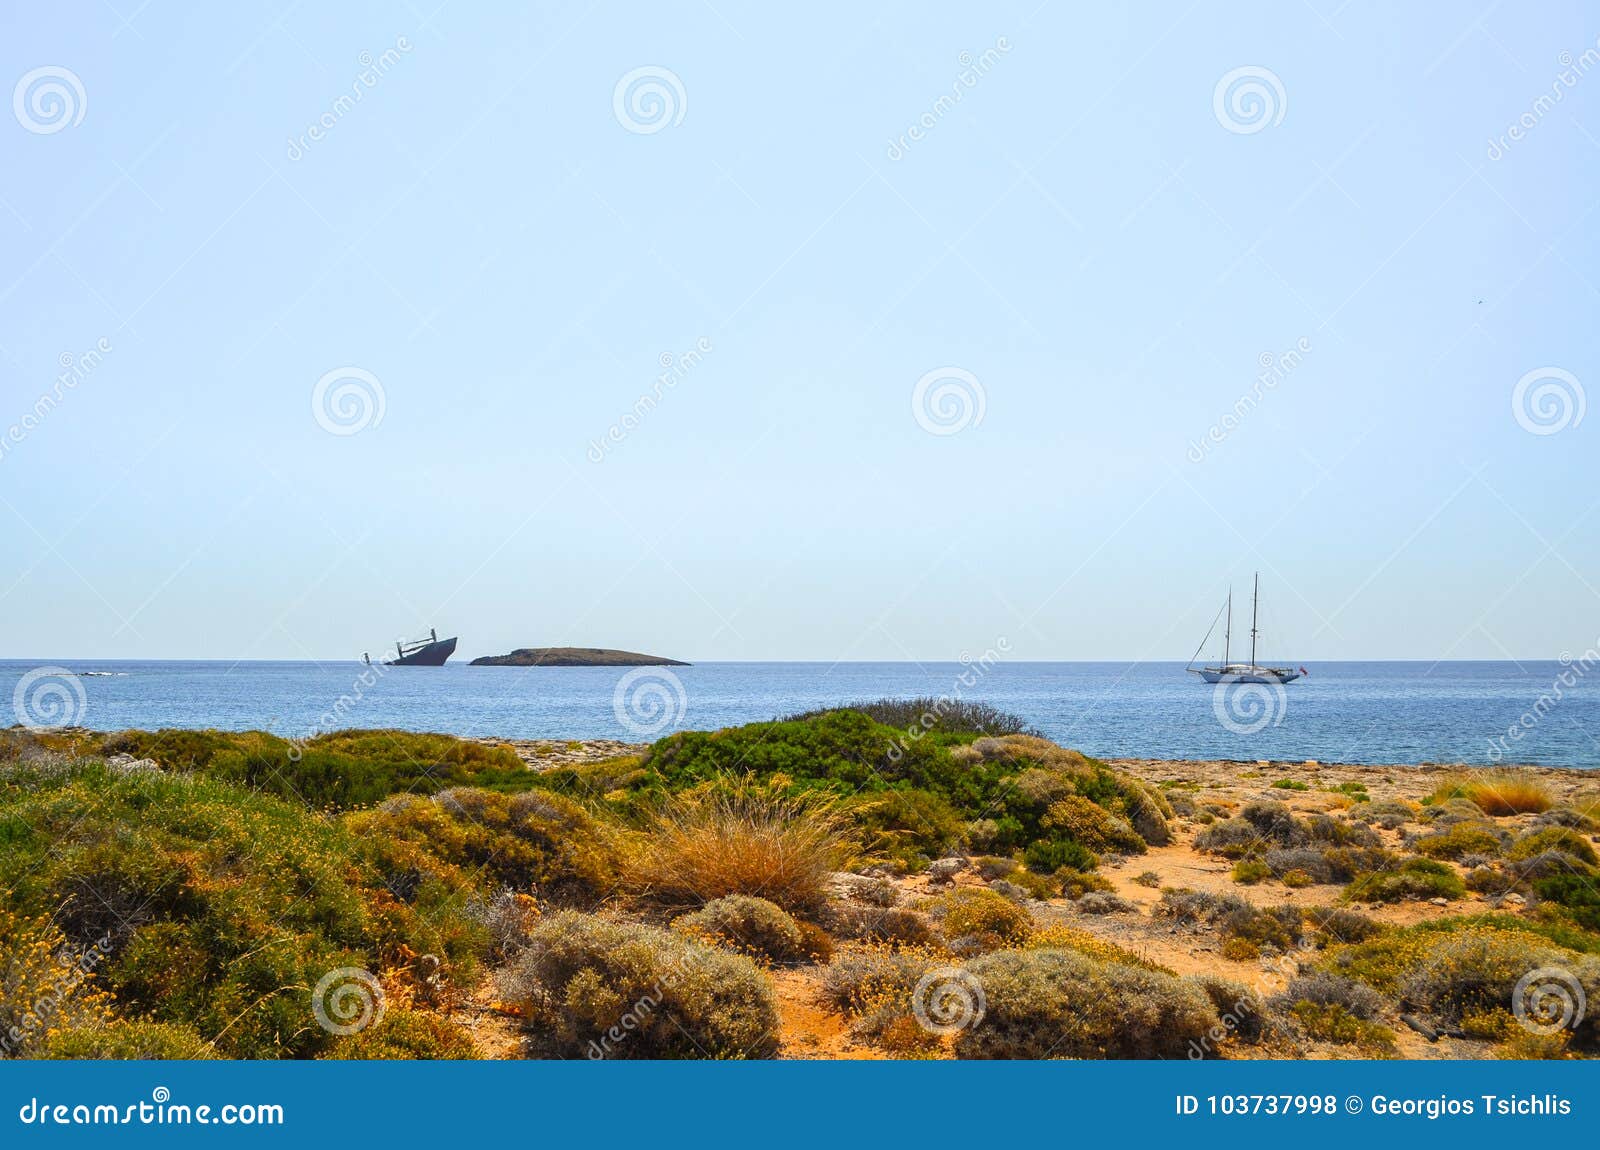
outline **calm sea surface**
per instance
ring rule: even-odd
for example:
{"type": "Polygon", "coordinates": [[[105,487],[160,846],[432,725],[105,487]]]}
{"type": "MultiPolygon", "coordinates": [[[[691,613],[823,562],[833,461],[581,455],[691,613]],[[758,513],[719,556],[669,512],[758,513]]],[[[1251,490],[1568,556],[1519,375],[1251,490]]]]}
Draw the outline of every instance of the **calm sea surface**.
{"type": "Polygon", "coordinates": [[[1216,691],[1168,663],[1002,663],[981,671],[956,664],[872,663],[709,663],[663,671],[598,668],[365,668],[361,664],[285,662],[101,662],[60,660],[73,679],[34,675],[42,662],[0,661],[0,698],[38,722],[60,719],[36,708],[64,704],[75,722],[98,729],[177,727],[257,728],[297,737],[333,727],[383,727],[509,737],[615,737],[641,742],[676,729],[708,729],[760,720],[826,704],[883,696],[956,695],[1015,711],[1051,738],[1097,756],[1318,760],[1344,763],[1497,762],[1493,742],[1516,724],[1524,736],[1505,740],[1502,761],[1600,768],[1600,675],[1553,662],[1333,663],[1312,665],[1310,676],[1278,689],[1216,691]]]}

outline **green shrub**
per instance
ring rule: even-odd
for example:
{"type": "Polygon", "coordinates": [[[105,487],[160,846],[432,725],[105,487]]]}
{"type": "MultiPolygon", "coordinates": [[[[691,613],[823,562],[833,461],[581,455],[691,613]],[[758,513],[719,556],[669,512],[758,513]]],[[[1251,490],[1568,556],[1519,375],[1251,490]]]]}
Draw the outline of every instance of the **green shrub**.
{"type": "Polygon", "coordinates": [[[1392,1057],[1395,1049],[1393,1032],[1387,1028],[1359,1017],[1337,1003],[1321,1004],[1303,1000],[1294,1003],[1289,1011],[1310,1037],[1319,1040],[1360,1047],[1367,1057],[1392,1057]]]}
{"type": "Polygon", "coordinates": [[[1232,877],[1234,881],[1241,884],[1252,885],[1271,877],[1273,873],[1273,868],[1261,861],[1249,859],[1242,859],[1233,866],[1232,877]]]}
{"type": "Polygon", "coordinates": [[[985,888],[959,887],[935,899],[931,909],[934,919],[939,922],[946,938],[952,940],[970,940],[973,945],[987,950],[1022,942],[1033,929],[1032,919],[1027,910],[994,891],[985,888]]]}
{"type": "Polygon", "coordinates": [[[898,1053],[923,1053],[937,1043],[935,1034],[922,1028],[915,1016],[914,999],[920,982],[942,964],[932,951],[920,949],[890,950],[879,946],[840,952],[823,972],[822,987],[824,997],[851,1020],[853,1035],[887,1047],[898,1053]]]}
{"type": "Polygon", "coordinates": [[[966,970],[982,989],[986,1008],[981,1020],[959,1033],[954,1051],[959,1058],[1034,1059],[1047,1058],[1182,1058],[1220,1022],[1207,994],[1192,982],[1133,966],[1099,961],[1071,950],[1030,950],[990,953],[967,964],[966,970]]]}
{"type": "Polygon", "coordinates": [[[1062,895],[1062,883],[1059,879],[1020,868],[1010,873],[1004,880],[999,880],[1019,889],[1029,898],[1039,900],[1046,900],[1062,895]]]}
{"type": "Polygon", "coordinates": [[[1238,817],[1253,828],[1260,837],[1280,846],[1295,846],[1306,840],[1307,835],[1305,823],[1295,818],[1287,806],[1277,801],[1262,800],[1247,804],[1240,812],[1238,817]]]}
{"type": "Polygon", "coordinates": [[[517,790],[535,786],[535,776],[510,749],[438,734],[421,734],[395,730],[337,731],[297,743],[259,731],[241,732],[159,730],[155,732],[128,731],[109,737],[104,750],[153,759],[167,767],[197,772],[319,808],[347,809],[370,805],[396,793],[430,793],[461,785],[517,790]]]}
{"type": "Polygon", "coordinates": [[[1347,900],[1372,903],[1435,898],[1457,899],[1465,895],[1465,884],[1453,869],[1446,864],[1428,859],[1412,858],[1400,864],[1396,869],[1369,873],[1355,878],[1344,891],[1347,900]]]}
{"type": "Polygon", "coordinates": [[[563,911],[544,919],[532,933],[529,946],[502,977],[502,995],[521,1005],[540,1052],[557,1057],[678,1058],[766,1058],[776,1054],[778,1017],[770,986],[752,961],[669,931],[563,911]]]}
{"type": "Polygon", "coordinates": [[[1235,1036],[1247,1042],[1257,1042],[1265,1031],[1268,1018],[1267,1006],[1256,991],[1239,982],[1208,974],[1192,975],[1188,980],[1198,987],[1207,997],[1218,1014],[1221,1026],[1227,1035],[1235,1036]]]}
{"type": "Polygon", "coordinates": [[[1263,836],[1257,827],[1241,818],[1228,818],[1208,824],[1194,839],[1194,849],[1215,853],[1230,859],[1240,859],[1259,855],[1272,845],[1272,841],[1263,836]]]}
{"type": "Polygon", "coordinates": [[[844,809],[862,833],[863,845],[870,852],[907,862],[921,854],[936,857],[960,845],[968,830],[960,812],[941,796],[930,791],[901,788],[858,795],[846,803],[844,809]]]}
{"type": "Polygon", "coordinates": [[[1024,861],[1028,869],[1041,874],[1054,874],[1064,868],[1079,871],[1091,871],[1099,865],[1099,859],[1094,853],[1077,840],[1069,838],[1038,839],[1028,844],[1024,852],[1024,861]]]}
{"type": "Polygon", "coordinates": [[[785,721],[808,721],[840,711],[852,711],[864,714],[876,722],[909,733],[915,731],[920,738],[929,734],[1002,736],[1016,734],[1033,735],[1037,733],[1023,718],[978,701],[946,697],[918,697],[907,699],[882,699],[852,702],[788,716],[785,721]]]}
{"type": "Polygon", "coordinates": [[[1175,816],[1171,804],[1158,788],[1131,776],[1119,776],[1120,794],[1125,815],[1141,841],[1151,846],[1163,846],[1169,844],[1172,838],[1170,820],[1175,816]]]}
{"type": "Polygon", "coordinates": [[[808,957],[805,936],[799,924],[780,907],[766,899],[743,895],[729,895],[711,902],[698,911],[675,919],[672,925],[675,930],[751,954],[782,962],[802,961],[808,957]]]}
{"type": "Polygon", "coordinates": [[[894,946],[928,947],[938,940],[938,934],[927,915],[907,908],[834,903],[825,911],[824,923],[837,937],[894,946]]]}
{"type": "Polygon", "coordinates": [[[1467,1014],[1514,1008],[1516,987],[1525,977],[1531,980],[1522,1000],[1524,1008],[1537,1018],[1541,990],[1548,989],[1574,1000],[1570,1019],[1576,1020],[1575,1038],[1584,1046],[1600,1041],[1600,1022],[1590,1012],[1578,1018],[1573,990],[1578,988],[1588,1001],[1600,1001],[1600,960],[1512,934],[1491,934],[1484,936],[1446,937],[1405,970],[1398,985],[1404,1002],[1456,1022],[1467,1014]]]}
{"type": "Polygon", "coordinates": [[[1600,893],[1592,876],[1574,873],[1549,874],[1533,881],[1533,889],[1539,898],[1562,907],[1572,921],[1585,930],[1600,933],[1600,893]]]}
{"type": "Polygon", "coordinates": [[[487,886],[534,894],[545,903],[590,908],[611,893],[619,880],[619,860],[612,836],[576,803],[559,795],[538,791],[509,794],[457,787],[431,797],[399,794],[373,809],[348,816],[350,831],[372,844],[372,852],[390,882],[402,886],[421,875],[455,874],[487,886]]]}
{"type": "Polygon", "coordinates": [[[1377,800],[1358,804],[1350,813],[1352,821],[1363,822],[1379,826],[1392,830],[1399,828],[1417,817],[1413,808],[1405,802],[1394,800],[1377,800]]]}
{"type": "Polygon", "coordinates": [[[1285,989],[1274,998],[1273,1004],[1281,1008],[1287,1008],[1301,1002],[1308,1002],[1318,1006],[1338,1006],[1357,1019],[1367,1020],[1373,1018],[1382,1007],[1382,998],[1368,985],[1345,976],[1324,971],[1313,971],[1291,978],[1285,989]]]}
{"type": "Polygon", "coordinates": [[[1317,944],[1321,947],[1338,944],[1363,942],[1382,934],[1386,928],[1380,923],[1358,912],[1339,907],[1307,907],[1304,912],[1306,924],[1313,930],[1317,944]]]}
{"type": "Polygon", "coordinates": [[[1596,853],[1594,846],[1582,835],[1573,830],[1563,827],[1549,827],[1526,834],[1517,840],[1508,851],[1508,858],[1514,861],[1527,860],[1547,851],[1558,851],[1589,867],[1600,865],[1600,857],[1596,853]]]}
{"type": "Polygon", "coordinates": [[[323,1057],[347,1060],[471,1060],[480,1057],[469,1034],[458,1025],[437,1015],[399,1007],[390,1007],[380,1022],[341,1040],[323,1057]]]}
{"type": "Polygon", "coordinates": [[[1491,821],[1458,821],[1442,831],[1418,839],[1414,845],[1417,851],[1432,858],[1447,859],[1459,859],[1468,854],[1487,855],[1499,855],[1504,848],[1505,836],[1491,821]]]}
{"type": "Polygon", "coordinates": [[[219,1055],[190,1027],[180,1024],[133,1021],[120,1021],[99,1025],[80,1025],[57,1031],[45,1041],[39,1058],[60,1060],[177,1061],[216,1059],[219,1055]]]}
{"type": "Polygon", "coordinates": [[[122,773],[89,763],[49,774],[0,774],[0,826],[27,827],[0,850],[0,896],[12,912],[31,917],[53,916],[75,949],[109,939],[109,954],[96,970],[95,985],[113,994],[118,1017],[191,1027],[229,1058],[309,1057],[329,1047],[331,1036],[313,1022],[311,992],[322,976],[335,968],[360,967],[374,972],[401,962],[403,953],[439,955],[458,984],[469,985],[488,934],[460,912],[476,891],[457,876],[430,876],[399,884],[371,860],[376,844],[356,838],[343,824],[285,802],[207,778],[166,772],[122,773]]]}
{"type": "Polygon", "coordinates": [[[1099,891],[1112,891],[1116,888],[1113,883],[1099,874],[1091,872],[1081,872],[1064,866],[1055,873],[1054,878],[1059,885],[1061,894],[1071,900],[1079,900],[1086,894],[1099,891]]]}
{"type": "Polygon", "coordinates": [[[1348,822],[1323,813],[1314,813],[1306,816],[1303,825],[1305,835],[1311,842],[1336,847],[1359,848],[1376,848],[1381,846],[1381,840],[1368,824],[1357,822],[1348,822]]]}
{"type": "Polygon", "coordinates": [[[1144,853],[1148,846],[1128,821],[1085,797],[1073,795],[1051,804],[1041,824],[1043,828],[1076,841],[1092,852],[1144,853]]]}
{"type": "Polygon", "coordinates": [[[1271,784],[1272,788],[1296,791],[1306,791],[1310,790],[1310,785],[1301,781],[1286,778],[1275,781],[1271,784]]]}

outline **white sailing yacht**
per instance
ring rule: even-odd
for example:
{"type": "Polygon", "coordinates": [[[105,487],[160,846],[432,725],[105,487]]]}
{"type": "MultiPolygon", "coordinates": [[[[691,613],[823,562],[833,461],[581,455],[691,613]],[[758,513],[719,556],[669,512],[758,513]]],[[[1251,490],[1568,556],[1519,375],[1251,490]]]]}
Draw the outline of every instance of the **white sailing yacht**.
{"type": "Polygon", "coordinates": [[[1195,655],[1197,658],[1211,636],[1217,621],[1226,615],[1223,658],[1220,665],[1195,667],[1193,657],[1185,670],[1198,675],[1205,683],[1229,682],[1270,684],[1291,682],[1305,674],[1304,668],[1265,666],[1256,662],[1256,647],[1258,634],[1259,576],[1256,572],[1252,602],[1252,623],[1250,631],[1250,663],[1235,663],[1230,661],[1232,598],[1231,587],[1225,605],[1218,613],[1195,655]]]}

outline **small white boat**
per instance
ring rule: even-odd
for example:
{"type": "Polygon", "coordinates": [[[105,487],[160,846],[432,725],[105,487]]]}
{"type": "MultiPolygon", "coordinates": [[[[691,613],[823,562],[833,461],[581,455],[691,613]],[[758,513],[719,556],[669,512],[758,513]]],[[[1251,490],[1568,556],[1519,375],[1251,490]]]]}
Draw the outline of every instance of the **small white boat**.
{"type": "Polygon", "coordinates": [[[1195,655],[1196,659],[1211,637],[1217,621],[1225,616],[1224,651],[1220,664],[1195,667],[1193,657],[1185,670],[1197,675],[1206,683],[1226,682],[1267,684],[1288,683],[1306,674],[1305,668],[1283,667],[1262,665],[1256,662],[1256,648],[1259,631],[1257,625],[1259,598],[1259,573],[1256,573],[1253,593],[1250,659],[1249,663],[1235,663],[1230,660],[1231,634],[1231,587],[1225,605],[1219,611],[1195,655]]]}

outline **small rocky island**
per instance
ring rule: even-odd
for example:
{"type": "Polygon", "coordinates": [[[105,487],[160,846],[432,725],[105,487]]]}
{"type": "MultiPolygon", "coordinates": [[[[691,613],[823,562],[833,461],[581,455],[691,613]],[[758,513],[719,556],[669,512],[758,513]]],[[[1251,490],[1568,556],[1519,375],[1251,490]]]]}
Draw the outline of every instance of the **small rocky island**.
{"type": "Polygon", "coordinates": [[[506,655],[481,657],[470,660],[472,666],[531,666],[576,667],[597,666],[612,667],[635,666],[689,666],[686,662],[644,654],[612,649],[562,647],[519,648],[506,655]]]}

